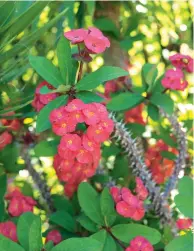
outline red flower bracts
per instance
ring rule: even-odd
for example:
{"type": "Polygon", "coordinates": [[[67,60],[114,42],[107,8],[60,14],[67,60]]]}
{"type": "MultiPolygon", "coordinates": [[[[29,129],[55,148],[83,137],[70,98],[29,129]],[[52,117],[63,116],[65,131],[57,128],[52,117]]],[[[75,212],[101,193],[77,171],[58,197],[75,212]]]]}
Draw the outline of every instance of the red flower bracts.
{"type": "Polygon", "coordinates": [[[45,105],[46,105],[51,101],[55,99],[58,95],[57,93],[53,93],[43,94],[40,93],[40,89],[44,86],[46,86],[51,90],[55,90],[55,88],[47,82],[45,81],[44,81],[40,83],[37,87],[35,91],[35,95],[34,99],[32,103],[32,105],[38,113],[45,105]]]}
{"type": "Polygon", "coordinates": [[[181,54],[176,54],[174,55],[169,57],[169,59],[174,67],[176,68],[167,70],[164,77],[161,82],[162,82],[162,84],[166,89],[179,90],[184,91],[186,87],[187,89],[188,83],[184,78],[184,70],[189,73],[192,73],[193,71],[193,60],[190,56],[181,54]]]}
{"type": "Polygon", "coordinates": [[[12,221],[8,221],[6,222],[1,222],[0,225],[0,234],[1,234],[6,237],[10,239],[15,242],[17,242],[18,241],[17,236],[16,226],[12,221]]]}
{"type": "Polygon", "coordinates": [[[59,231],[54,229],[55,230],[52,230],[47,234],[46,239],[46,243],[50,241],[52,241],[54,245],[56,245],[62,241],[62,237],[59,231]]]}
{"type": "Polygon", "coordinates": [[[188,229],[192,227],[192,223],[193,223],[191,219],[179,219],[176,221],[176,225],[179,230],[181,230],[188,229]]]}
{"type": "Polygon", "coordinates": [[[161,184],[165,182],[167,178],[171,176],[173,172],[174,168],[174,161],[167,159],[162,157],[161,152],[164,151],[169,151],[175,154],[178,154],[178,151],[174,148],[172,148],[165,144],[162,140],[158,140],[158,142],[154,145],[149,147],[146,152],[145,155],[145,160],[147,165],[150,169],[152,173],[153,178],[157,184],[161,184]]]}
{"type": "Polygon", "coordinates": [[[129,110],[125,112],[125,123],[136,123],[140,124],[145,125],[145,122],[142,115],[143,109],[144,108],[144,104],[141,104],[137,106],[136,107],[129,110]]]}
{"type": "Polygon", "coordinates": [[[1,151],[4,147],[12,142],[12,136],[8,131],[4,131],[4,132],[0,134],[0,149],[1,151]]]}
{"type": "Polygon", "coordinates": [[[130,244],[131,245],[124,250],[126,251],[154,251],[153,246],[151,244],[148,240],[141,236],[139,236],[135,237],[135,238],[131,240],[130,244]]]}
{"type": "Polygon", "coordinates": [[[119,189],[118,187],[112,187],[110,188],[110,192],[115,202],[116,206],[116,211],[121,215],[124,217],[128,218],[132,218],[132,219],[137,221],[142,219],[144,216],[145,212],[143,204],[143,200],[145,200],[146,199],[148,195],[148,191],[147,190],[143,184],[142,180],[140,178],[136,178],[136,190],[135,188],[136,195],[137,196],[133,195],[129,189],[124,187],[124,188],[119,189]]]}
{"type": "Polygon", "coordinates": [[[98,29],[93,27],[90,27],[88,30],[84,29],[77,29],[69,31],[64,33],[64,35],[67,39],[71,41],[72,44],[78,44],[82,43],[84,44],[86,49],[82,54],[98,54],[103,52],[108,48],[110,47],[110,42],[107,37],[104,36],[102,32],[98,29]]]}
{"type": "Polygon", "coordinates": [[[25,212],[33,212],[33,207],[37,204],[35,200],[28,196],[24,196],[20,191],[15,189],[15,190],[7,194],[5,198],[11,202],[9,202],[8,211],[10,215],[15,217],[19,216],[25,212]]]}
{"type": "Polygon", "coordinates": [[[194,72],[193,71],[193,60],[189,55],[185,55],[177,53],[177,54],[174,55],[169,57],[169,59],[174,67],[179,68],[177,69],[185,70],[190,73],[194,72]]]}
{"type": "Polygon", "coordinates": [[[66,106],[53,110],[50,115],[50,119],[54,133],[62,137],[58,149],[58,154],[54,158],[54,166],[59,180],[66,182],[65,189],[65,193],[68,197],[72,196],[80,182],[94,175],[100,159],[100,144],[104,141],[108,139],[113,130],[114,126],[113,121],[108,118],[108,113],[104,105],[96,103],[84,104],[80,99],[74,99],[67,104],[66,106]],[[76,127],[78,123],[84,123],[86,124],[87,128],[86,132],[76,132],[76,127]]]}

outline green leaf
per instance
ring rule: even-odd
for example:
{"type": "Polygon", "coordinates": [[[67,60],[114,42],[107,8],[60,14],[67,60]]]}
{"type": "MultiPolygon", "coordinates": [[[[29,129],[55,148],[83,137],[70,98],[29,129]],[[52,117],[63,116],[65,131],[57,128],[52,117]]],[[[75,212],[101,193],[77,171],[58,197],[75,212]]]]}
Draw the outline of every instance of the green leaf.
{"type": "Polygon", "coordinates": [[[106,17],[102,17],[104,18],[99,18],[94,21],[94,23],[95,27],[96,27],[102,31],[105,32],[109,32],[113,33],[116,37],[119,37],[120,33],[117,27],[114,22],[110,19],[106,17]]]}
{"type": "Polygon", "coordinates": [[[129,166],[128,166],[129,164],[127,158],[121,155],[117,155],[114,163],[114,167],[112,171],[111,172],[111,176],[115,179],[121,178],[121,177],[125,178],[123,177],[128,177],[129,173],[129,166]]]}
{"type": "Polygon", "coordinates": [[[63,95],[63,96],[58,97],[52,101],[47,104],[38,114],[37,118],[36,131],[38,133],[42,132],[50,128],[51,128],[51,124],[49,120],[49,116],[52,110],[56,109],[57,108],[66,104],[68,99],[68,97],[67,95],[63,95]]]}
{"type": "Polygon", "coordinates": [[[42,141],[37,144],[34,149],[35,155],[38,157],[45,157],[54,156],[57,152],[57,147],[59,143],[59,140],[52,140],[48,141],[44,140],[46,141],[42,141]]]}
{"type": "Polygon", "coordinates": [[[60,13],[41,28],[31,33],[27,36],[26,36],[22,39],[18,43],[14,45],[14,47],[7,51],[3,53],[1,53],[0,58],[0,64],[1,64],[14,57],[23,51],[29,51],[29,50],[40,37],[49,29],[59,20],[62,18],[67,11],[69,9],[66,9],[60,13]]]}
{"type": "Polygon", "coordinates": [[[155,105],[161,107],[163,110],[169,114],[172,114],[174,109],[174,103],[172,99],[167,95],[166,94],[158,93],[156,92],[155,94],[154,92],[150,99],[150,102],[155,105]]]}
{"type": "Polygon", "coordinates": [[[129,37],[126,38],[120,42],[120,45],[122,49],[127,50],[127,51],[133,47],[133,43],[134,41],[129,37]]]}
{"type": "Polygon", "coordinates": [[[46,243],[44,247],[44,250],[47,251],[51,251],[54,246],[53,242],[51,241],[50,241],[46,243]]]}
{"type": "Polygon", "coordinates": [[[73,214],[75,213],[72,205],[70,201],[65,198],[66,197],[59,195],[56,194],[52,195],[52,198],[54,206],[57,210],[62,211],[60,210],[65,210],[67,212],[71,215],[75,215],[73,214]]]}
{"type": "Polygon", "coordinates": [[[138,236],[142,236],[146,238],[147,240],[151,242],[151,244],[155,244],[159,242],[161,238],[161,234],[155,229],[143,225],[137,224],[121,224],[113,227],[111,231],[115,237],[122,241],[126,243],[128,243],[134,238],[138,236]]]}
{"type": "Polygon", "coordinates": [[[150,103],[149,103],[147,108],[148,110],[147,109],[148,115],[152,120],[157,121],[159,120],[159,115],[160,117],[159,112],[159,110],[157,106],[155,106],[150,103]]]}
{"type": "Polygon", "coordinates": [[[1,150],[0,158],[0,162],[4,164],[3,165],[6,171],[12,173],[17,173],[20,169],[16,162],[19,155],[19,147],[15,144],[9,144],[11,145],[7,145],[3,150],[1,150]]]}
{"type": "Polygon", "coordinates": [[[1,176],[0,174],[0,200],[1,202],[6,192],[7,186],[7,175],[6,174],[2,174],[1,176]]]}
{"type": "Polygon", "coordinates": [[[61,74],[56,66],[53,65],[52,62],[47,59],[43,57],[35,56],[31,56],[30,54],[29,59],[29,61],[31,65],[40,76],[50,84],[55,87],[57,88],[58,86],[62,85],[64,81],[63,80],[61,74]]]}
{"type": "Polygon", "coordinates": [[[92,186],[85,182],[83,182],[79,185],[78,190],[78,197],[79,203],[82,209],[87,216],[94,222],[98,224],[102,225],[104,224],[103,217],[101,214],[100,205],[100,201],[99,196],[92,186]]]}
{"type": "Polygon", "coordinates": [[[169,243],[168,244],[165,248],[165,251],[192,251],[193,249],[193,237],[191,233],[188,233],[188,234],[181,236],[179,236],[174,239],[169,243]]]}
{"type": "Polygon", "coordinates": [[[3,32],[4,32],[3,37],[4,38],[2,42],[4,43],[10,41],[8,40],[12,39],[21,32],[32,23],[32,22],[42,11],[49,2],[50,1],[45,1],[41,2],[35,2],[27,11],[23,13],[15,19],[8,24],[5,28],[3,32]]]}
{"type": "Polygon", "coordinates": [[[77,84],[76,88],[78,91],[85,90],[90,90],[95,88],[99,85],[106,81],[112,80],[122,76],[127,76],[129,73],[126,71],[118,67],[104,66],[102,67],[96,71],[89,74],[81,79],[77,84]]]}
{"type": "Polygon", "coordinates": [[[101,103],[104,99],[98,95],[92,92],[88,91],[80,91],[82,92],[78,92],[76,95],[76,98],[80,99],[85,103],[87,104],[90,103],[94,102],[101,103]]]}
{"type": "Polygon", "coordinates": [[[9,250],[16,251],[27,251],[25,250],[18,244],[7,238],[0,234],[0,250],[3,251],[11,251],[9,250]]]}
{"type": "Polygon", "coordinates": [[[27,251],[40,251],[42,247],[41,225],[41,220],[39,216],[37,216],[30,212],[25,212],[27,213],[22,214],[19,218],[17,226],[17,233],[18,239],[20,243],[25,249],[27,251]]]}
{"type": "Polygon", "coordinates": [[[63,241],[53,248],[52,251],[73,251],[77,250],[82,251],[102,251],[102,244],[98,241],[94,239],[90,238],[71,238],[64,241],[63,241]]]}
{"type": "Polygon", "coordinates": [[[102,251],[117,251],[117,248],[116,243],[112,237],[105,231],[107,230],[102,230],[98,232],[91,236],[91,238],[95,239],[102,243],[103,245],[102,251]]]}
{"type": "Polygon", "coordinates": [[[72,216],[65,211],[63,210],[64,211],[60,210],[62,211],[58,211],[50,215],[50,220],[51,222],[56,224],[67,230],[71,232],[75,232],[75,222],[72,216]]]}
{"type": "Polygon", "coordinates": [[[160,153],[163,158],[166,158],[171,160],[175,160],[177,157],[174,153],[167,151],[161,151],[161,153],[160,153]]]}
{"type": "Polygon", "coordinates": [[[58,43],[57,48],[57,52],[58,62],[61,74],[63,78],[65,84],[70,84],[72,71],[72,66],[71,49],[70,44],[68,40],[63,36],[62,36],[58,43]]]}
{"type": "Polygon", "coordinates": [[[174,201],[177,207],[182,214],[184,214],[185,217],[193,218],[193,180],[189,177],[185,176],[179,181],[178,186],[178,190],[179,194],[175,196],[174,201]]]}
{"type": "Polygon", "coordinates": [[[48,86],[43,86],[40,90],[40,94],[45,94],[52,93],[52,90],[47,87],[48,86]]]}
{"type": "Polygon", "coordinates": [[[103,146],[102,156],[105,158],[109,158],[110,156],[114,156],[118,155],[121,151],[121,149],[119,147],[112,143],[110,146],[103,146]]]}
{"type": "Polygon", "coordinates": [[[143,84],[146,84],[151,87],[152,83],[153,84],[157,77],[158,71],[156,67],[156,65],[150,64],[149,63],[145,64],[142,68],[142,76],[143,84]]]}
{"type": "Polygon", "coordinates": [[[143,102],[144,98],[140,94],[128,93],[122,93],[112,98],[110,102],[108,102],[107,107],[109,110],[114,111],[120,111],[134,108],[135,107],[141,103],[143,102]]]}
{"type": "Polygon", "coordinates": [[[97,226],[96,225],[93,221],[91,221],[89,217],[88,218],[85,214],[81,214],[77,219],[77,220],[81,225],[83,227],[87,230],[91,232],[97,232],[98,230],[97,226]]]}
{"type": "Polygon", "coordinates": [[[101,212],[104,217],[105,226],[107,227],[112,226],[114,222],[116,219],[116,215],[114,202],[112,197],[110,193],[108,188],[104,188],[104,189],[101,194],[100,200],[101,212]]]}
{"type": "Polygon", "coordinates": [[[135,137],[139,137],[140,135],[140,138],[145,131],[145,125],[144,125],[137,123],[130,123],[125,126],[132,132],[132,136],[135,137]]]}

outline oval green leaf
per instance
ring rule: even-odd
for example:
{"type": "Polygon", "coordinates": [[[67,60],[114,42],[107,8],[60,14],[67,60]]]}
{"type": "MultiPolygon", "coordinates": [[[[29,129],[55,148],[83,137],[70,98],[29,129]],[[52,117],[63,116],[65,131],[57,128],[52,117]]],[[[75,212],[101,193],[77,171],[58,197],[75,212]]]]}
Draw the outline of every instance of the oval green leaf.
{"type": "Polygon", "coordinates": [[[111,231],[115,237],[122,241],[126,243],[128,243],[134,238],[138,236],[142,236],[146,238],[151,244],[155,244],[159,242],[161,238],[161,234],[157,230],[143,225],[137,224],[121,224],[113,227],[111,231]]]}
{"type": "Polygon", "coordinates": [[[52,64],[52,62],[47,59],[43,57],[35,56],[29,56],[29,60],[30,64],[39,75],[50,84],[55,87],[57,88],[58,86],[63,84],[64,82],[60,72],[59,71],[57,67],[52,64]]]}
{"type": "Polygon", "coordinates": [[[30,212],[28,212],[21,215],[18,221],[17,228],[17,233],[18,239],[20,243],[25,249],[27,251],[40,251],[42,247],[41,225],[41,220],[39,216],[37,216],[30,212]]]}
{"type": "Polygon", "coordinates": [[[129,75],[130,74],[126,71],[118,67],[104,66],[94,72],[91,73],[81,79],[77,84],[76,88],[78,91],[85,90],[90,90],[95,88],[99,85],[107,81],[118,78],[118,77],[125,76],[129,75]]]}
{"type": "Polygon", "coordinates": [[[140,94],[128,93],[122,93],[118,95],[111,99],[111,101],[107,104],[107,108],[111,111],[120,111],[134,108],[135,107],[141,103],[143,102],[144,98],[140,94]]]}

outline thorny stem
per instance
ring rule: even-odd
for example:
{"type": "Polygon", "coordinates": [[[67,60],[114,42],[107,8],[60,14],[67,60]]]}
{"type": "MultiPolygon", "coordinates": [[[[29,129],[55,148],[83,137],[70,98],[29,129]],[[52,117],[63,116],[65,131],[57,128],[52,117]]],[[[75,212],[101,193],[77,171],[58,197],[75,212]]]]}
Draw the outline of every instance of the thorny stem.
{"type": "Polygon", "coordinates": [[[51,213],[54,210],[52,200],[51,198],[49,189],[44,179],[41,178],[39,173],[34,169],[31,163],[31,160],[28,151],[28,149],[23,149],[22,156],[25,161],[26,167],[26,168],[28,171],[34,182],[37,186],[41,195],[41,196],[44,200],[45,201],[48,208],[51,213]]]}

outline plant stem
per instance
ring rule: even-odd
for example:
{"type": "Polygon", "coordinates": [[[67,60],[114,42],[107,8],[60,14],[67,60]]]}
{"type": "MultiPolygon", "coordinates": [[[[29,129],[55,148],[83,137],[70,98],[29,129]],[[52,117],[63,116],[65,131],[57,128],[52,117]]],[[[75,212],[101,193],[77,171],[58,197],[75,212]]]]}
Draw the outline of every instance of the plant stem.
{"type": "Polygon", "coordinates": [[[113,235],[110,229],[111,228],[105,228],[106,230],[117,243],[125,250],[126,248],[124,244],[118,239],[113,235]]]}

